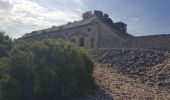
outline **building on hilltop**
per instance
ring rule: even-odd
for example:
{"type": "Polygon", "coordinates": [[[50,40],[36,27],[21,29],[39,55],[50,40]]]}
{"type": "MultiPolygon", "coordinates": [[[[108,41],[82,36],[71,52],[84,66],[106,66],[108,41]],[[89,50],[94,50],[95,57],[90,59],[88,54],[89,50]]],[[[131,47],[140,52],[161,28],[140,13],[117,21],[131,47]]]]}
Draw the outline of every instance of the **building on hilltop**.
{"type": "Polygon", "coordinates": [[[113,22],[111,18],[110,18],[108,14],[105,14],[101,11],[97,11],[91,12],[93,11],[88,11],[83,14],[83,19],[79,21],[69,22],[67,24],[59,26],[53,26],[50,28],[37,31],[33,31],[32,33],[26,34],[21,38],[27,41],[36,41],[45,39],[49,38],[56,39],[60,39],[62,40],[71,42],[80,47],[83,47],[87,49],[109,48],[158,48],[162,48],[169,49],[170,51],[170,34],[168,35],[161,34],[161,35],[141,36],[135,37],[127,33],[127,26],[125,23],[121,22],[113,22]]]}
{"type": "Polygon", "coordinates": [[[59,26],[53,26],[50,28],[37,31],[33,31],[32,33],[26,34],[21,38],[24,39],[28,41],[35,41],[44,39],[49,38],[55,39],[59,39],[72,42],[76,45],[82,47],[89,49],[106,48],[112,48],[119,47],[121,42],[127,38],[131,38],[132,36],[127,33],[127,26],[125,23],[121,22],[114,23],[108,14],[103,14],[103,12],[101,11],[97,11],[91,12],[93,11],[88,11],[83,14],[83,19],[79,21],[69,22],[67,24],[59,26]]]}

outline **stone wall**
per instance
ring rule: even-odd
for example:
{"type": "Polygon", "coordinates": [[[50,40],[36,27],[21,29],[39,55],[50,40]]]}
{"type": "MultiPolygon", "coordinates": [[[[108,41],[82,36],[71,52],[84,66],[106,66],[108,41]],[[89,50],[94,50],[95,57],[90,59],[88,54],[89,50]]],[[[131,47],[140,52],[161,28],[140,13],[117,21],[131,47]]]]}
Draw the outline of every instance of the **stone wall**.
{"type": "Polygon", "coordinates": [[[55,28],[50,31],[48,29],[47,33],[46,31],[36,31],[38,32],[30,36],[23,37],[23,39],[30,41],[35,41],[50,38],[55,39],[59,39],[72,42],[76,45],[79,46],[80,42],[80,38],[83,38],[84,40],[84,45],[83,47],[87,49],[105,48],[116,48],[120,46],[122,41],[124,40],[124,37],[121,35],[122,33],[116,29],[113,28],[107,25],[101,21],[99,20],[94,20],[93,22],[85,25],[73,27],[74,28],[62,29],[56,31],[55,28]]]}
{"type": "Polygon", "coordinates": [[[84,46],[82,47],[90,49],[93,48],[98,48],[98,25],[97,27],[96,23],[92,23],[85,25],[71,28],[67,29],[63,29],[55,31],[56,30],[53,30],[49,32],[45,32],[37,34],[30,36],[24,37],[22,38],[28,41],[34,41],[41,40],[49,38],[55,39],[59,39],[72,42],[76,45],[79,46],[80,38],[83,38],[84,40],[84,46]],[[92,43],[93,41],[93,45],[92,43]]]}
{"type": "Polygon", "coordinates": [[[121,47],[130,48],[160,48],[169,49],[170,51],[170,35],[154,35],[152,36],[144,36],[136,37],[129,39],[128,39],[123,42],[122,43],[121,47]]]}
{"type": "Polygon", "coordinates": [[[118,47],[123,39],[123,37],[122,39],[119,35],[118,36],[119,32],[113,29],[112,29],[105,24],[101,23],[98,25],[100,25],[99,28],[100,26],[99,30],[100,28],[99,37],[99,44],[100,46],[98,47],[103,48],[114,48],[118,47]]]}

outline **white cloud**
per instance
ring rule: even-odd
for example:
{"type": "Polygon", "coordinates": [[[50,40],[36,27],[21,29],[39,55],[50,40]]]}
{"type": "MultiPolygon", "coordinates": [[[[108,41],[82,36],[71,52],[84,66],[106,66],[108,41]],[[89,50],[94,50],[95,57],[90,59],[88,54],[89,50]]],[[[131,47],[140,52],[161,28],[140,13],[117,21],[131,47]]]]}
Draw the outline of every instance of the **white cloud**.
{"type": "Polygon", "coordinates": [[[8,1],[4,0],[0,0],[0,9],[7,9],[11,8],[11,5],[8,1]]]}
{"type": "MultiPolygon", "coordinates": [[[[8,35],[13,36],[11,37],[15,38],[19,37],[28,32],[32,32],[31,31],[40,29],[50,27],[53,25],[58,25],[63,24],[69,21],[77,20],[81,18],[80,15],[86,7],[84,6],[82,1],[80,0],[72,0],[72,4],[77,5],[75,8],[70,8],[65,9],[64,7],[65,7],[63,4],[63,8],[61,8],[62,5],[58,5],[58,3],[60,4],[61,2],[61,0],[56,0],[55,2],[56,6],[54,6],[54,4],[52,1],[48,0],[43,0],[49,3],[47,4],[52,6],[50,7],[44,6],[45,2],[38,1],[24,0],[0,0],[0,31],[6,31],[8,35]],[[58,6],[59,6],[61,7],[57,7],[58,6]]],[[[62,1],[62,3],[68,3],[63,1],[62,1]]],[[[64,0],[67,1],[69,0],[64,0]]]]}

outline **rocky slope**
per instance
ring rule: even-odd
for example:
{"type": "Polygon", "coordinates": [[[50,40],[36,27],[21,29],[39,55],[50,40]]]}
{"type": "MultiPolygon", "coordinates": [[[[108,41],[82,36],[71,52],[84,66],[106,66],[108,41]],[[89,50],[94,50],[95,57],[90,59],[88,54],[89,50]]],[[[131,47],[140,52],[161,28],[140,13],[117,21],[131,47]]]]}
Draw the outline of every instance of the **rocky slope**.
{"type": "MultiPolygon", "coordinates": [[[[115,71],[112,67],[109,67],[105,65],[100,64],[96,64],[94,72],[95,79],[97,84],[101,87],[111,96],[116,100],[169,100],[170,98],[170,93],[163,91],[153,87],[149,87],[141,82],[129,77],[123,76],[115,71]]],[[[103,100],[102,98],[101,100],[103,100]]]]}
{"type": "Polygon", "coordinates": [[[165,50],[161,50],[145,49],[100,49],[98,50],[91,50],[90,52],[96,61],[111,67],[120,74],[123,75],[124,75],[139,81],[144,84],[147,84],[151,86],[155,86],[161,89],[170,89],[170,70],[169,65],[166,63],[169,57],[169,51],[165,50]],[[159,74],[158,72],[159,70],[159,74]],[[162,79],[162,83],[161,81],[162,79]]]}
{"type": "Polygon", "coordinates": [[[163,62],[168,58],[168,51],[164,50],[159,50],[141,49],[101,49],[99,50],[92,50],[91,52],[93,56],[96,60],[96,61],[101,62],[104,64],[106,64],[113,67],[119,71],[124,74],[130,74],[139,75],[137,76],[143,75],[153,66],[163,62]]]}
{"type": "Polygon", "coordinates": [[[148,87],[148,86],[133,78],[128,77],[120,74],[111,67],[108,66],[100,63],[95,63],[94,74],[94,78],[96,82],[99,87],[99,89],[97,90],[92,94],[83,99],[77,99],[80,100],[170,100],[170,92],[160,90],[160,89],[153,87],[148,87]]]}
{"type": "Polygon", "coordinates": [[[170,92],[170,58],[164,61],[164,62],[153,67],[152,68],[152,69],[148,71],[148,74],[147,79],[148,79],[146,83],[151,86],[155,85],[156,87],[163,90],[168,91],[170,92]]]}

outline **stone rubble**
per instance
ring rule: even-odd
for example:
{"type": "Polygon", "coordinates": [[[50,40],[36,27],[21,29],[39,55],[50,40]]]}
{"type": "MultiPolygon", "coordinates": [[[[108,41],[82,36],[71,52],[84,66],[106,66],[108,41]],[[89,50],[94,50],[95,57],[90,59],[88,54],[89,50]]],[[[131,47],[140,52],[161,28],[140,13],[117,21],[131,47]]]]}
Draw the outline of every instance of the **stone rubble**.
{"type": "Polygon", "coordinates": [[[92,50],[88,50],[89,52],[92,56],[95,62],[94,75],[93,75],[96,83],[99,87],[99,90],[96,90],[95,93],[80,100],[170,100],[170,51],[161,49],[129,49],[125,48],[123,49],[104,49],[92,50]]]}
{"type": "MultiPolygon", "coordinates": [[[[139,81],[138,81],[133,78],[128,77],[120,74],[111,67],[109,67],[106,65],[101,64],[97,63],[96,62],[94,72],[94,76],[95,80],[99,87],[102,87],[106,92],[106,93],[114,98],[114,100],[170,100],[170,91],[169,93],[153,87],[148,87],[148,86],[144,84],[139,81]]],[[[108,100],[106,99],[97,99],[100,100],[108,100]]]]}
{"type": "MultiPolygon", "coordinates": [[[[133,49],[124,48],[120,49],[107,49],[89,50],[95,60],[96,61],[111,67],[119,73],[121,74],[135,79],[141,81],[141,83],[147,83],[151,86],[153,85],[161,88],[165,86],[166,86],[166,88],[170,89],[170,70],[170,66],[165,68],[166,67],[161,67],[160,64],[164,63],[170,56],[169,55],[169,51],[161,49],[133,49]],[[156,72],[156,66],[158,67],[159,64],[159,70],[160,73],[164,71],[166,71],[167,72],[158,75],[156,72]],[[160,79],[164,79],[164,83],[160,82],[160,79]],[[165,69],[160,69],[163,68],[165,69]],[[167,77],[169,78],[166,78],[167,77]],[[165,80],[166,79],[168,80],[165,80]]],[[[165,66],[165,64],[163,65],[165,66]]]]}

